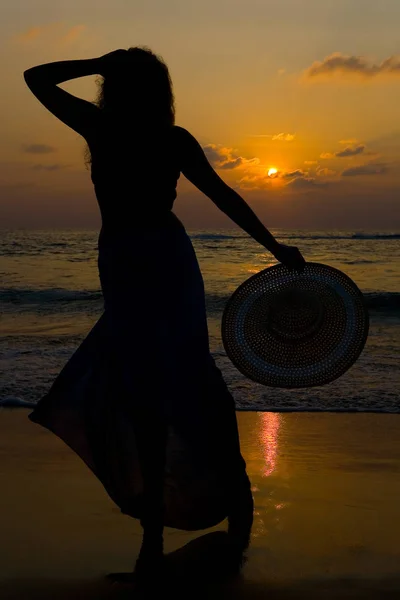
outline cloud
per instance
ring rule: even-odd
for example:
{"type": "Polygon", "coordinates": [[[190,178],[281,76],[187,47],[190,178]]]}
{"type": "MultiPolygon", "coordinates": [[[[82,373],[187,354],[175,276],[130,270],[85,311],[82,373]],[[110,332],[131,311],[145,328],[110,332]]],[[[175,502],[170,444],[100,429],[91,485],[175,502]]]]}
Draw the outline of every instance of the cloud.
{"type": "Polygon", "coordinates": [[[358,145],[354,147],[347,146],[344,150],[336,152],[335,155],[337,157],[346,157],[358,155],[364,152],[365,148],[365,145],[361,144],[358,145]]]}
{"type": "Polygon", "coordinates": [[[355,156],[364,153],[366,146],[363,144],[359,144],[356,146],[348,146],[342,150],[338,151],[334,153],[329,152],[325,152],[320,154],[320,158],[323,159],[342,158],[355,156]]]}
{"type": "Polygon", "coordinates": [[[222,169],[233,169],[242,165],[245,159],[239,156],[238,158],[228,160],[219,166],[222,169]]]}
{"type": "Polygon", "coordinates": [[[272,141],[284,141],[289,142],[294,140],[296,136],[296,134],[287,133],[281,132],[282,133],[274,134],[250,134],[249,137],[264,138],[271,138],[272,141]]]}
{"type": "Polygon", "coordinates": [[[215,168],[228,170],[246,166],[258,165],[260,161],[259,159],[255,157],[248,159],[236,154],[232,148],[228,148],[221,145],[213,144],[207,144],[203,149],[209,161],[215,168]]]}
{"type": "Polygon", "coordinates": [[[73,42],[86,30],[86,26],[82,24],[80,24],[72,27],[68,30],[66,34],[62,37],[62,41],[65,43],[69,43],[73,42]]]}
{"type": "Polygon", "coordinates": [[[238,187],[242,189],[255,190],[270,189],[273,181],[280,180],[286,186],[286,180],[290,180],[297,177],[306,175],[303,171],[299,169],[290,172],[278,171],[272,175],[268,175],[268,171],[264,168],[260,173],[245,173],[238,183],[238,187]]]}
{"type": "Polygon", "coordinates": [[[18,39],[23,42],[28,42],[35,39],[41,35],[44,29],[44,27],[36,26],[37,27],[32,27],[30,28],[18,35],[18,39]]]}
{"type": "Polygon", "coordinates": [[[352,176],[375,175],[382,175],[387,173],[389,169],[387,163],[369,163],[353,167],[344,170],[340,175],[350,177],[352,176]]]}
{"type": "Polygon", "coordinates": [[[283,179],[289,179],[299,177],[304,177],[305,175],[304,171],[300,170],[302,169],[298,169],[290,172],[283,172],[282,174],[278,173],[277,175],[283,179]]]}
{"type": "MultiPolygon", "coordinates": [[[[285,188],[293,190],[294,189],[301,191],[306,190],[310,190],[327,186],[327,182],[323,182],[319,181],[314,177],[310,176],[308,172],[298,169],[293,171],[281,173],[280,175],[281,179],[285,180],[285,188]]],[[[329,171],[328,169],[325,171],[329,171]]]]}
{"type": "Polygon", "coordinates": [[[24,145],[22,146],[22,150],[27,153],[38,154],[46,154],[56,152],[57,150],[56,148],[49,145],[43,144],[27,144],[29,145],[24,145]]]}
{"type": "Polygon", "coordinates": [[[321,61],[314,62],[305,72],[306,78],[328,77],[337,74],[344,74],[366,78],[372,78],[384,75],[393,76],[400,76],[400,56],[394,55],[387,58],[380,63],[376,64],[368,61],[365,57],[353,55],[346,55],[336,52],[326,57],[321,61]]]}
{"type": "Polygon", "coordinates": [[[321,182],[317,182],[314,177],[307,177],[301,176],[303,177],[297,177],[288,182],[287,187],[291,189],[296,189],[300,191],[307,190],[314,190],[317,188],[323,188],[327,184],[322,184],[321,182]]]}
{"type": "Polygon", "coordinates": [[[268,176],[266,172],[251,174],[245,174],[243,178],[238,183],[239,189],[254,190],[276,189],[274,182],[278,181],[278,187],[282,190],[286,189],[309,190],[317,188],[326,187],[327,182],[318,181],[307,172],[300,169],[289,171],[279,171],[272,176],[268,176]]]}
{"type": "Polygon", "coordinates": [[[28,43],[42,39],[47,36],[56,37],[59,42],[66,44],[72,43],[77,40],[86,29],[86,26],[82,24],[78,24],[71,27],[67,27],[61,22],[48,23],[48,24],[31,27],[16,36],[17,41],[24,43],[28,43]]]}
{"type": "Polygon", "coordinates": [[[336,172],[337,171],[326,168],[319,168],[321,169],[317,169],[316,173],[318,177],[325,177],[332,176],[336,174],[336,172]]]}
{"type": "Polygon", "coordinates": [[[284,141],[289,142],[294,140],[296,134],[286,133],[282,133],[284,132],[272,135],[272,140],[275,141],[284,141]]]}
{"type": "Polygon", "coordinates": [[[53,164],[45,165],[41,164],[37,164],[32,167],[32,169],[37,170],[56,171],[67,167],[69,165],[64,165],[57,163],[53,164]]]}
{"type": "Polygon", "coordinates": [[[247,174],[238,181],[237,188],[245,190],[258,190],[267,189],[271,187],[271,180],[272,178],[267,175],[256,175],[247,174]]]}
{"type": "Polygon", "coordinates": [[[304,161],[304,164],[309,165],[314,165],[318,164],[318,161],[314,160],[308,160],[304,161]]]}

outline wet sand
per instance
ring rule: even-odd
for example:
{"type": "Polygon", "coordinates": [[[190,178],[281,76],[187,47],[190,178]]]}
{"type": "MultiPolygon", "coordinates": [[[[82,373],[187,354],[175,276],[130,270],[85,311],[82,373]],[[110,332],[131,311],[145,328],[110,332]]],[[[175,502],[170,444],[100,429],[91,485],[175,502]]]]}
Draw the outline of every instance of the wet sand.
{"type": "MultiPolygon", "coordinates": [[[[178,597],[269,599],[400,598],[400,528],[399,509],[400,487],[400,416],[363,414],[314,414],[238,413],[243,452],[253,484],[256,509],[252,543],[241,578],[210,582],[206,572],[211,563],[223,572],[223,535],[202,538],[209,531],[190,534],[168,529],[165,536],[166,551],[170,553],[191,542],[188,547],[170,558],[171,567],[182,574],[182,589],[178,589],[179,576],[173,594],[178,597]]],[[[103,577],[110,571],[127,571],[132,568],[140,545],[141,533],[137,522],[121,514],[85,465],[55,436],[27,419],[28,411],[2,409],[0,415],[0,599],[93,599],[134,597],[129,586],[113,585],[103,577]]]]}

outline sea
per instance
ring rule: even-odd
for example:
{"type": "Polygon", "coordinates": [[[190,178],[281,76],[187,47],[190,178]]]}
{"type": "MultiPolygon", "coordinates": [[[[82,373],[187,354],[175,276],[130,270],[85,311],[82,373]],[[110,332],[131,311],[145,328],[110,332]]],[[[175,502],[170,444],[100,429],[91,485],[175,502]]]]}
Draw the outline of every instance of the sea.
{"type": "MultiPolygon", "coordinates": [[[[237,410],[283,412],[314,411],[400,413],[400,233],[372,231],[320,231],[271,229],[275,236],[284,243],[297,246],[308,261],[321,262],[340,269],[352,278],[364,294],[370,314],[370,332],[365,348],[357,362],[340,378],[325,386],[296,390],[269,388],[249,380],[236,369],[225,354],[221,338],[221,317],[228,298],[242,282],[252,275],[276,262],[269,253],[242,231],[236,230],[204,230],[188,231],[194,245],[204,278],[210,337],[210,349],[235,399],[237,410]]],[[[33,405],[47,392],[52,382],[103,312],[103,302],[97,270],[97,230],[1,230],[0,236],[0,406],[15,407],[33,405]]]]}

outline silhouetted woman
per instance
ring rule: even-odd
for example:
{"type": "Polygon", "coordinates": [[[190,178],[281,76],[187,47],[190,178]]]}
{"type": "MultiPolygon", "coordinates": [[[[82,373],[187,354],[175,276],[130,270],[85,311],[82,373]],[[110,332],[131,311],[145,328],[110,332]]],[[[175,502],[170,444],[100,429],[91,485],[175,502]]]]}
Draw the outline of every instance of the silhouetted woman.
{"type": "Polygon", "coordinates": [[[224,183],[210,165],[199,143],[188,131],[174,124],[174,100],[169,72],[163,61],[149,50],[138,47],[116,51],[94,59],[55,62],[34,67],[24,73],[26,83],[37,98],[53,114],[86,139],[93,184],[103,220],[99,240],[99,269],[105,312],[29,417],[60,436],[92,469],[123,513],[141,519],[143,539],[135,573],[152,575],[162,561],[164,525],[192,531],[214,526],[228,516],[228,534],[233,547],[240,552],[248,545],[253,515],[253,500],[239,444],[234,402],[209,351],[203,281],[190,239],[172,209],[181,172],[238,225],[289,267],[297,267],[304,261],[297,249],[279,244],[237,193],[224,183]],[[78,98],[57,87],[62,81],[99,73],[103,77],[97,104],[78,98]]]}

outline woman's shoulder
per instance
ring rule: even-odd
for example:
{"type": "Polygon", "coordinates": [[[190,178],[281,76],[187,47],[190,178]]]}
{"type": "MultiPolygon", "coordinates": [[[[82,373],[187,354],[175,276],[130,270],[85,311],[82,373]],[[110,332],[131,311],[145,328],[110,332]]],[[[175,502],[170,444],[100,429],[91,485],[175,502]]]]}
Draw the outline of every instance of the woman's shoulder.
{"type": "Polygon", "coordinates": [[[179,147],[183,148],[188,151],[189,151],[198,145],[196,138],[185,128],[177,125],[174,125],[172,128],[174,138],[176,141],[179,147]]]}
{"type": "Polygon", "coordinates": [[[175,124],[172,126],[172,130],[175,134],[179,135],[183,132],[186,132],[187,130],[181,126],[175,124]]]}
{"type": "Polygon", "coordinates": [[[172,128],[172,134],[178,139],[183,139],[190,135],[189,131],[183,127],[182,127],[178,125],[173,125],[172,128]]]}

